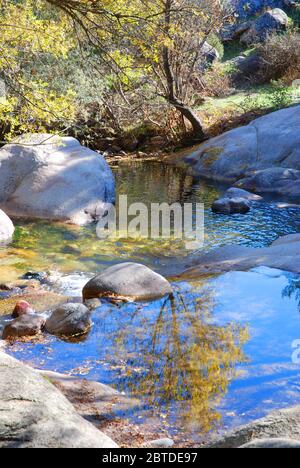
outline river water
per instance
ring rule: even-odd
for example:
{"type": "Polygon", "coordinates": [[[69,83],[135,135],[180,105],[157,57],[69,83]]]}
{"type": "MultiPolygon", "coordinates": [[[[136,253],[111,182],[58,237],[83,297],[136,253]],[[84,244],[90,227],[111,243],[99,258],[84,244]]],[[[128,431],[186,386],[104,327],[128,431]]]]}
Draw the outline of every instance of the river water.
{"type": "MultiPolygon", "coordinates": [[[[292,274],[262,267],[249,272],[232,272],[220,275],[203,276],[196,280],[173,280],[175,299],[165,299],[145,304],[127,304],[116,306],[105,304],[93,313],[94,325],[89,335],[79,342],[66,342],[50,336],[45,342],[16,344],[7,350],[15,356],[38,367],[82,376],[114,386],[120,390],[142,399],[144,405],[119,416],[138,422],[156,415],[167,428],[170,435],[183,434],[196,440],[263,416],[271,410],[300,403],[300,366],[295,359],[295,341],[300,339],[300,278],[292,274]]],[[[81,288],[90,277],[112,264],[129,260],[144,263],[167,275],[169,266],[181,268],[189,253],[181,241],[167,240],[98,240],[94,226],[80,228],[42,222],[16,222],[17,229],[14,243],[8,248],[0,250],[0,282],[16,279],[29,270],[44,271],[56,271],[61,277],[60,290],[72,296],[80,296],[81,288]]],[[[222,189],[211,183],[193,179],[184,169],[154,162],[133,163],[127,162],[114,169],[117,180],[118,194],[127,194],[129,203],[178,202],[197,202],[205,204],[205,250],[232,243],[255,247],[266,246],[280,236],[300,231],[300,210],[296,208],[278,209],[274,203],[256,203],[248,215],[225,216],[213,214],[209,208],[222,189]]]]}

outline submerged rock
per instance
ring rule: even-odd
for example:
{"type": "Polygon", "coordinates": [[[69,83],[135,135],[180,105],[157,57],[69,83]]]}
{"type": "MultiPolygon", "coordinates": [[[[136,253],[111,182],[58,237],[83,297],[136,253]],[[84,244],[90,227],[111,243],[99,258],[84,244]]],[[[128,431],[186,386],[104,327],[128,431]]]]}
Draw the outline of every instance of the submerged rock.
{"type": "Polygon", "coordinates": [[[167,280],[144,265],[133,263],[125,263],[113,266],[107,269],[100,274],[89,281],[83,289],[83,301],[93,298],[99,298],[104,297],[119,300],[123,300],[144,301],[157,299],[173,293],[170,283],[167,280]]]}
{"type": "Polygon", "coordinates": [[[74,303],[68,303],[56,309],[46,321],[46,328],[47,332],[54,335],[71,336],[82,335],[87,333],[92,326],[91,319],[91,315],[90,311],[87,307],[82,304],[74,303]]]}
{"type": "Polygon", "coordinates": [[[30,368],[0,351],[0,448],[117,448],[117,444],[87,421],[77,414],[71,403],[46,379],[30,368]]]}
{"type": "Polygon", "coordinates": [[[106,203],[115,201],[114,177],[108,165],[102,156],[84,147],[74,138],[62,138],[49,135],[29,135],[22,137],[14,143],[4,146],[0,151],[0,172],[1,176],[0,195],[0,204],[9,215],[24,218],[36,218],[54,220],[83,225],[99,219],[103,216],[107,207],[106,203]]]}
{"type": "Polygon", "coordinates": [[[35,314],[30,314],[26,315],[22,315],[13,321],[8,324],[4,327],[3,334],[2,338],[5,340],[22,338],[28,336],[35,336],[39,334],[45,324],[45,318],[39,315],[35,314]]]}
{"type": "Polygon", "coordinates": [[[212,207],[212,211],[216,213],[231,215],[234,214],[245,214],[249,212],[251,208],[249,202],[243,198],[221,198],[213,203],[212,207]]]}
{"type": "MultiPolygon", "coordinates": [[[[0,211],[0,246],[3,245],[10,243],[12,240],[13,235],[15,229],[13,224],[9,217],[1,210],[0,211]]],[[[2,184],[2,182],[1,175],[0,176],[0,180],[2,184]]]]}

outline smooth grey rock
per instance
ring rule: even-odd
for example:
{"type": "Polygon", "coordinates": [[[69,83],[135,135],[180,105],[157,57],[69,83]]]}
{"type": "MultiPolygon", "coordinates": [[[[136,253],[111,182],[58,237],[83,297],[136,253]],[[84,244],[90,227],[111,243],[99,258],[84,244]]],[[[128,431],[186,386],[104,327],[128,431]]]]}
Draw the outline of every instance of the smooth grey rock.
{"type": "Polygon", "coordinates": [[[96,298],[91,299],[85,300],[84,305],[91,311],[92,311],[101,307],[101,303],[100,299],[96,298]]]}
{"type": "Polygon", "coordinates": [[[173,440],[169,438],[165,438],[163,439],[158,439],[147,442],[144,443],[142,447],[149,448],[170,448],[174,446],[175,444],[173,440]]]}
{"type": "Polygon", "coordinates": [[[256,53],[246,56],[238,56],[229,62],[236,68],[238,72],[241,76],[240,77],[252,78],[260,72],[263,68],[265,64],[262,58],[258,53],[256,53]]]}
{"type": "Polygon", "coordinates": [[[231,245],[219,248],[207,253],[203,253],[199,255],[191,261],[183,275],[190,277],[197,277],[204,273],[216,273],[230,271],[246,271],[256,267],[263,266],[296,273],[300,275],[300,243],[297,237],[293,240],[284,237],[269,247],[256,249],[245,247],[238,245],[231,245]]]}
{"type": "Polygon", "coordinates": [[[225,197],[227,198],[222,198],[214,202],[212,206],[212,211],[216,213],[224,214],[228,215],[237,214],[245,214],[249,212],[250,210],[250,205],[248,201],[243,198],[229,198],[225,197]]]}
{"type": "MultiPolygon", "coordinates": [[[[13,224],[9,217],[0,209],[0,246],[5,245],[11,242],[14,232],[15,229],[13,224]]],[[[1,175],[1,171],[0,173],[0,180],[2,184],[1,175]]]]}
{"type": "Polygon", "coordinates": [[[147,267],[143,265],[135,263],[124,263],[110,267],[88,282],[83,289],[83,301],[93,298],[107,297],[113,299],[142,301],[158,299],[172,293],[172,288],[167,280],[147,267]]]}
{"type": "Polygon", "coordinates": [[[6,340],[11,339],[16,339],[28,336],[36,336],[41,332],[42,328],[45,324],[45,318],[39,315],[35,314],[25,314],[27,315],[22,315],[16,319],[9,323],[4,327],[3,332],[2,338],[6,340]]]}
{"type": "Polygon", "coordinates": [[[300,234],[292,234],[281,237],[272,243],[271,246],[277,246],[289,244],[291,243],[298,242],[300,243],[300,234]]]}
{"type": "Polygon", "coordinates": [[[240,38],[241,43],[250,46],[260,42],[264,42],[269,35],[277,31],[284,30],[286,29],[289,23],[289,19],[287,15],[283,10],[278,8],[268,11],[256,19],[257,20],[252,21],[248,30],[244,32],[240,38]]]}
{"type": "Polygon", "coordinates": [[[68,303],[57,308],[46,321],[46,328],[47,332],[54,335],[71,336],[81,335],[87,333],[92,325],[91,319],[91,315],[90,311],[85,305],[77,303],[68,303]]]}
{"type": "Polygon", "coordinates": [[[282,168],[278,167],[275,167],[253,172],[253,174],[236,182],[237,187],[255,191],[259,191],[263,186],[263,191],[266,193],[271,193],[284,194],[291,197],[300,197],[300,170],[282,168]]]}
{"type": "Polygon", "coordinates": [[[251,202],[252,201],[262,201],[263,199],[261,196],[247,191],[243,189],[240,189],[236,187],[231,187],[225,192],[224,197],[225,198],[233,198],[233,199],[237,198],[246,200],[251,202]]]}
{"type": "Polygon", "coordinates": [[[244,127],[238,128],[212,139],[201,145],[191,154],[185,158],[185,162],[190,165],[191,171],[194,175],[228,183],[235,183],[238,188],[242,188],[255,193],[276,193],[284,195],[299,196],[300,190],[300,134],[299,130],[300,114],[300,106],[298,105],[272,113],[255,120],[250,124],[244,127]]]}
{"type": "Polygon", "coordinates": [[[257,439],[252,441],[247,444],[246,444],[239,448],[250,449],[291,449],[300,448],[300,441],[298,441],[290,439],[284,439],[275,438],[271,439],[257,439]]]}
{"type": "Polygon", "coordinates": [[[300,440],[300,405],[292,408],[271,412],[268,416],[232,431],[226,434],[221,438],[214,441],[210,446],[212,448],[240,448],[246,444],[251,443],[256,439],[292,439],[296,442],[300,440]]]}
{"type": "Polygon", "coordinates": [[[33,370],[0,351],[0,448],[117,448],[116,444],[108,437],[83,418],[78,415],[69,401],[46,379],[33,370]]]}
{"type": "Polygon", "coordinates": [[[200,68],[203,68],[203,58],[205,62],[205,64],[204,69],[208,66],[212,65],[220,59],[220,56],[217,50],[207,42],[205,42],[202,47],[201,50],[201,61],[200,68]]]}
{"type": "Polygon", "coordinates": [[[48,219],[83,225],[101,219],[107,208],[107,203],[114,202],[114,178],[110,169],[102,156],[84,147],[74,138],[63,138],[46,135],[30,135],[22,137],[15,142],[5,146],[0,151],[0,206],[12,217],[48,219]]]}

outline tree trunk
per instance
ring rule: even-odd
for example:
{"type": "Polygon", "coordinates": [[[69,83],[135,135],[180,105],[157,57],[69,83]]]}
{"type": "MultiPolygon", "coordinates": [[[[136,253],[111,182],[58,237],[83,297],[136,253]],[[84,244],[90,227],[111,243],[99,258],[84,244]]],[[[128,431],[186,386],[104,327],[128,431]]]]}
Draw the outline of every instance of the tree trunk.
{"type": "MultiPolygon", "coordinates": [[[[200,119],[193,111],[190,107],[185,104],[178,99],[175,92],[175,81],[171,64],[170,55],[170,49],[166,44],[163,48],[163,65],[166,81],[167,94],[165,97],[166,100],[178,110],[181,114],[185,118],[189,121],[192,126],[194,135],[197,141],[203,141],[205,138],[203,127],[200,119]]],[[[170,33],[171,19],[171,12],[173,0],[166,0],[165,5],[165,33],[167,37],[170,33]]]]}
{"type": "Polygon", "coordinates": [[[194,136],[197,141],[204,141],[205,139],[205,135],[202,124],[201,120],[191,108],[178,100],[175,98],[171,100],[169,100],[170,104],[174,106],[183,116],[185,118],[189,121],[192,126],[194,136]]]}

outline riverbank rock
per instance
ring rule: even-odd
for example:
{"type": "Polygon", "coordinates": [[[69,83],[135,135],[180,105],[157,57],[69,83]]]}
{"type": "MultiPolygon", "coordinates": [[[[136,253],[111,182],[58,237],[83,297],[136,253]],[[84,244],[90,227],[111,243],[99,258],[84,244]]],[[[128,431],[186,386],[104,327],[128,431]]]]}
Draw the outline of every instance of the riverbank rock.
{"type": "Polygon", "coordinates": [[[22,137],[14,143],[4,146],[0,151],[0,205],[10,216],[24,218],[35,218],[61,221],[81,225],[100,219],[106,211],[107,203],[113,202],[115,197],[114,177],[108,165],[102,156],[84,147],[74,138],[62,138],[49,135],[31,135],[22,137]]]}
{"type": "Polygon", "coordinates": [[[244,446],[247,444],[266,444],[266,439],[289,439],[289,444],[299,444],[300,438],[300,405],[292,408],[271,412],[268,416],[232,431],[226,434],[222,438],[215,441],[210,445],[210,448],[239,448],[244,446]]]}
{"type": "Polygon", "coordinates": [[[90,310],[82,304],[72,303],[68,303],[56,309],[46,321],[46,328],[47,332],[54,335],[73,336],[86,334],[92,326],[90,310]]]}
{"type": "Polygon", "coordinates": [[[216,213],[229,215],[238,214],[245,214],[249,212],[251,208],[249,202],[243,198],[232,198],[224,197],[214,202],[212,206],[212,211],[216,213]]]}
{"type": "Polygon", "coordinates": [[[300,192],[300,134],[299,130],[300,114],[300,106],[298,105],[272,113],[255,120],[250,124],[244,127],[238,128],[212,139],[201,145],[191,154],[185,158],[185,162],[191,167],[191,172],[195,175],[222,182],[234,183],[236,187],[260,194],[266,192],[292,196],[299,196],[300,192]]]}
{"type": "Polygon", "coordinates": [[[42,330],[45,324],[45,318],[39,315],[35,314],[30,314],[26,315],[22,315],[5,326],[3,332],[2,339],[6,340],[15,339],[32,336],[38,335],[42,330]]]}
{"type": "Polygon", "coordinates": [[[201,49],[200,70],[204,70],[212,65],[220,59],[220,55],[215,47],[211,46],[208,42],[206,42],[202,45],[201,49]]]}
{"type": "Polygon", "coordinates": [[[260,42],[264,42],[269,35],[277,31],[281,31],[287,28],[289,23],[289,19],[287,15],[284,11],[279,8],[278,8],[268,11],[250,23],[249,29],[242,34],[240,38],[240,42],[248,46],[250,46],[260,42]]]}
{"type": "Polygon", "coordinates": [[[271,193],[284,194],[289,197],[300,197],[300,170],[282,168],[276,167],[262,170],[256,171],[236,183],[237,187],[242,187],[249,190],[259,190],[263,187],[264,193],[271,193]]]}
{"type": "MultiPolygon", "coordinates": [[[[13,224],[9,217],[0,209],[0,246],[3,245],[10,243],[12,240],[13,235],[15,229],[13,224]]],[[[1,184],[1,174],[0,176],[0,186],[1,184]]]]}
{"type": "Polygon", "coordinates": [[[246,444],[239,448],[248,449],[291,449],[300,448],[300,440],[298,441],[290,439],[260,439],[262,440],[257,439],[252,441],[247,444],[246,444]]]}
{"type": "Polygon", "coordinates": [[[102,273],[91,280],[87,283],[83,290],[83,299],[86,300],[96,298],[106,297],[111,299],[122,300],[144,301],[157,299],[173,293],[171,286],[167,280],[144,265],[133,263],[126,263],[113,266],[107,269],[102,273]]]}
{"type": "Polygon", "coordinates": [[[0,448],[118,448],[115,443],[91,424],[78,415],[70,402],[46,379],[33,370],[0,351],[0,448]]]}
{"type": "Polygon", "coordinates": [[[222,247],[207,253],[203,253],[197,256],[183,274],[186,277],[195,278],[204,273],[217,273],[229,271],[246,271],[256,267],[263,266],[280,270],[294,272],[300,275],[300,244],[298,233],[294,238],[287,236],[280,239],[269,247],[263,248],[258,248],[254,249],[238,245],[230,245],[222,247]]]}
{"type": "Polygon", "coordinates": [[[225,192],[224,197],[224,198],[235,199],[237,198],[246,200],[250,202],[254,202],[261,201],[264,199],[261,196],[247,191],[243,189],[240,189],[235,187],[231,187],[225,192]]]}

